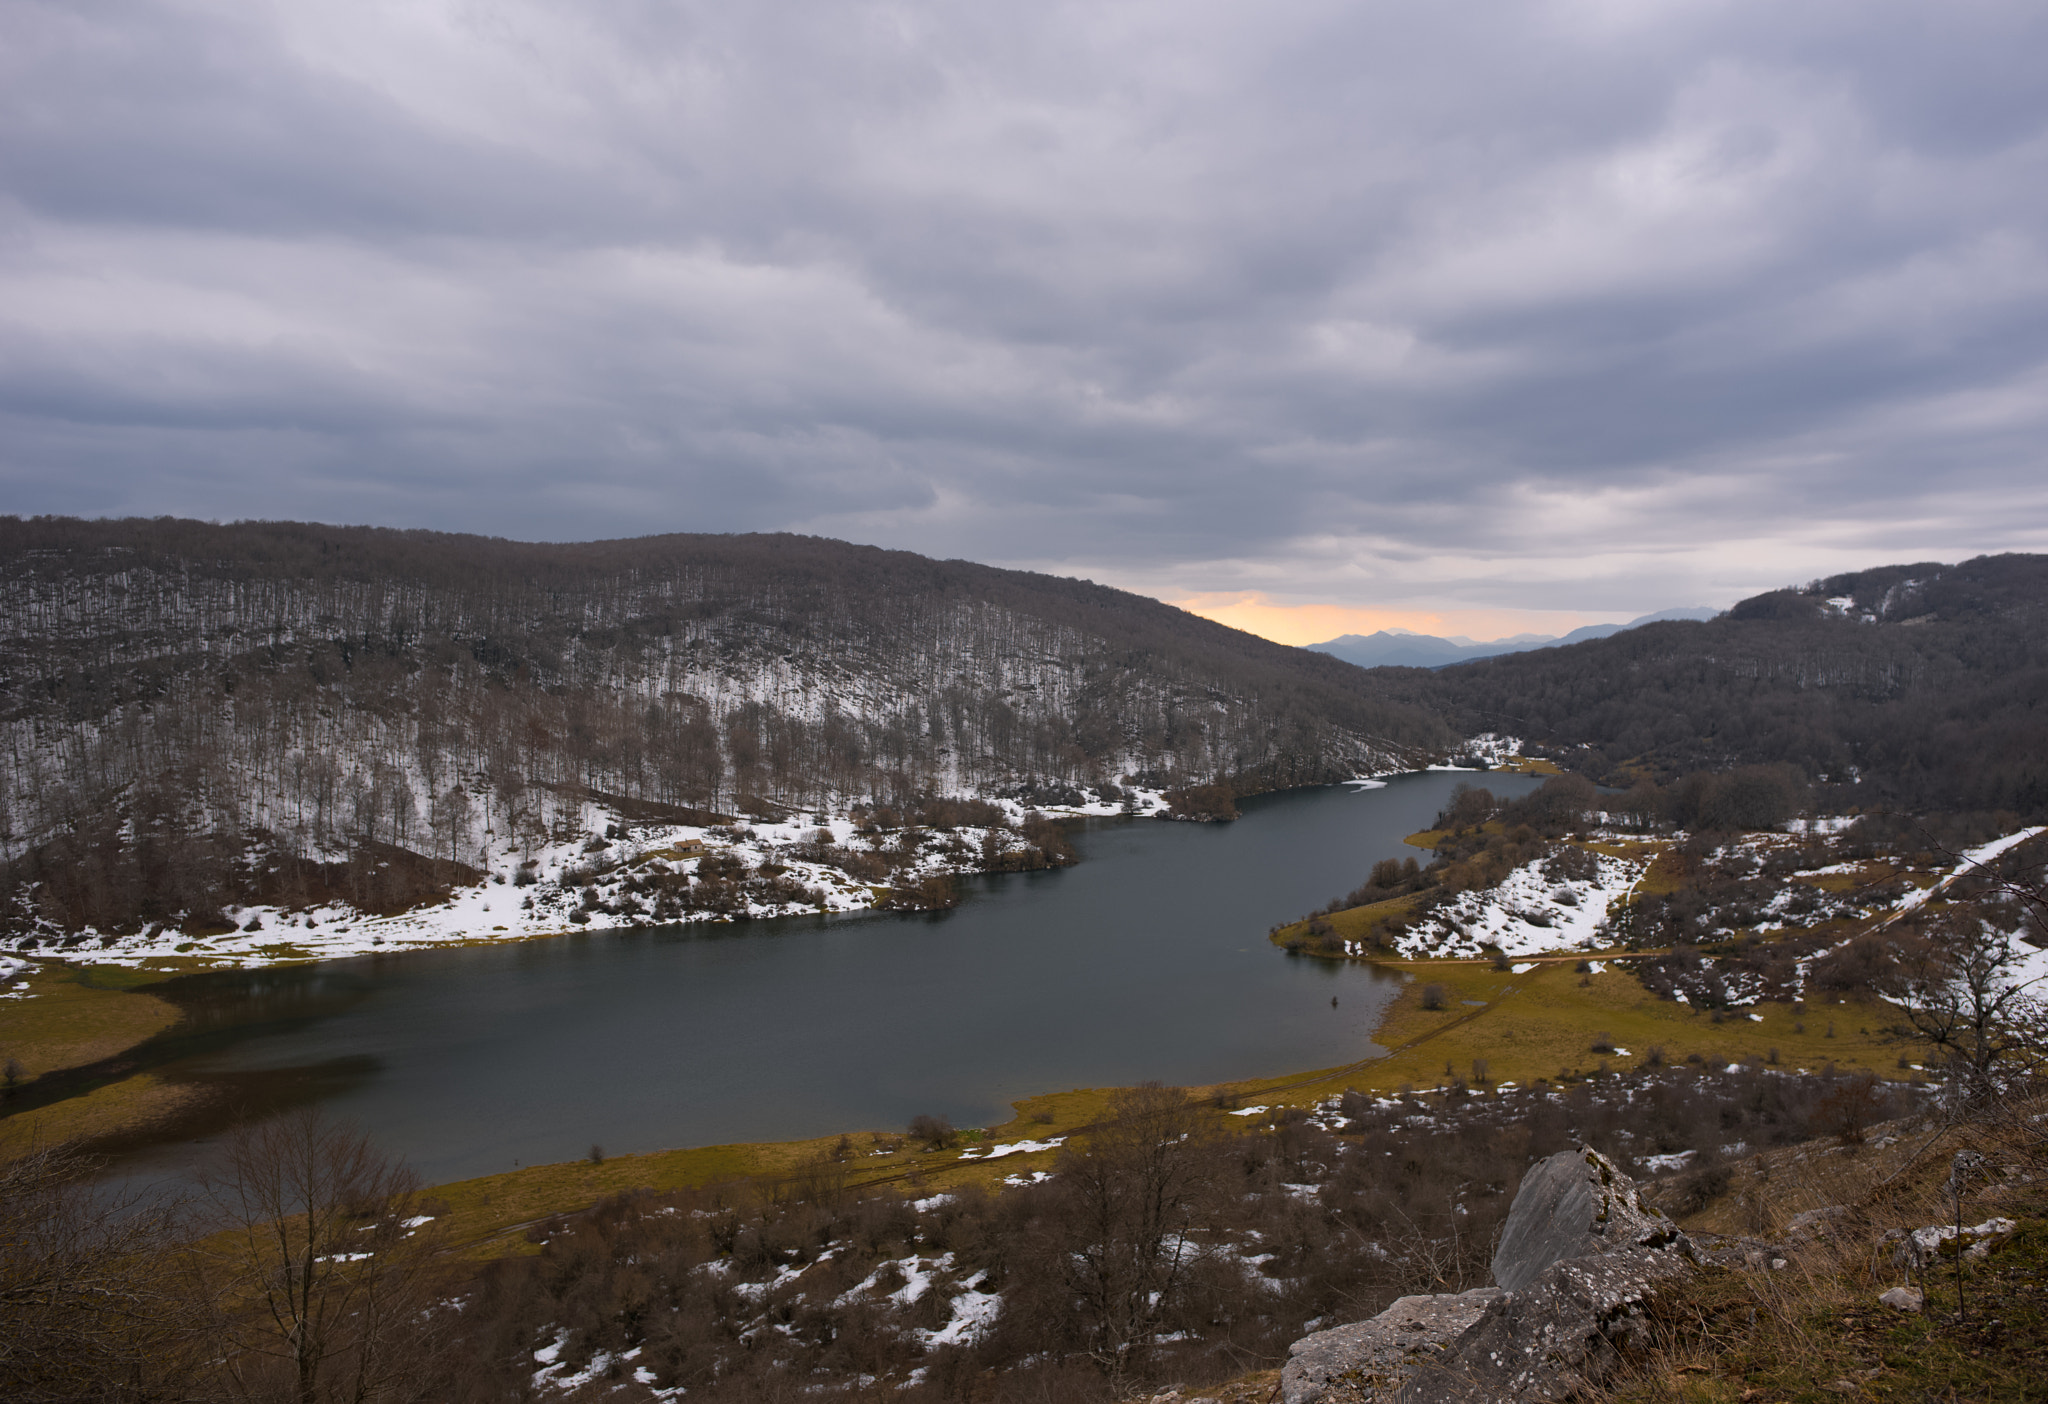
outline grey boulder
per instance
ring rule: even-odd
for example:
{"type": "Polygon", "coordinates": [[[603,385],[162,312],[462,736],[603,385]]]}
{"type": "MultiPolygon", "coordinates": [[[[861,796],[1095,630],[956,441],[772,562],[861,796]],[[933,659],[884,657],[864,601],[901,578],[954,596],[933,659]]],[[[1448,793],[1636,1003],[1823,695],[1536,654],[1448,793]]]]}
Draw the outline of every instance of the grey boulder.
{"type": "Polygon", "coordinates": [[[1404,1297],[1368,1322],[1317,1332],[1295,1343],[1281,1377],[1285,1404],[1494,1404],[1498,1401],[1556,1402],[1584,1394],[1604,1381],[1640,1332],[1647,1306],[1658,1285],[1691,1272],[1701,1255],[1673,1223],[1642,1203],[1631,1179],[1590,1148],[1550,1156],[1527,1172],[1510,1211],[1492,1267],[1498,1286],[1455,1294],[1404,1297]]]}
{"type": "Polygon", "coordinates": [[[1429,1364],[1473,1325],[1501,1291],[1482,1287],[1458,1294],[1415,1295],[1401,1298],[1369,1321],[1319,1331],[1294,1342],[1281,1377],[1283,1404],[1346,1404],[1390,1398],[1408,1378],[1429,1364]]]}
{"type": "Polygon", "coordinates": [[[1531,1168],[1523,1178],[1491,1264],[1495,1283],[1512,1292],[1533,1283],[1553,1262],[1633,1248],[1690,1247],[1671,1221],[1642,1203],[1633,1181],[1597,1150],[1586,1148],[1552,1155],[1531,1168]]]}
{"type": "Polygon", "coordinates": [[[1693,1264],[1685,1255],[1653,1247],[1580,1257],[1553,1263],[1523,1290],[1501,1294],[1452,1346],[1408,1380],[1394,1397],[1404,1404],[1543,1404],[1581,1397],[1599,1388],[1637,1339],[1656,1286],[1692,1272],[1693,1264]]]}

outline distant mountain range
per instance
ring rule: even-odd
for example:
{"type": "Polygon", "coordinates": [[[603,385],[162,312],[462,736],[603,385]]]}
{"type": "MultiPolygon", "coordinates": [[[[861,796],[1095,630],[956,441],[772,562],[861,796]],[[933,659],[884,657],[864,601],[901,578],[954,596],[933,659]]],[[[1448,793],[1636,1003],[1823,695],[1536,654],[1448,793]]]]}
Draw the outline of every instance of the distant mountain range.
{"type": "Polygon", "coordinates": [[[1462,636],[1438,637],[1401,630],[1382,630],[1369,635],[1347,635],[1305,647],[1363,667],[1406,666],[1434,668],[1499,655],[1562,646],[1606,637],[1650,623],[1681,620],[1708,621],[1720,612],[1706,607],[1668,609],[1639,617],[1626,623],[1585,626],[1562,636],[1523,634],[1481,643],[1462,636]]]}

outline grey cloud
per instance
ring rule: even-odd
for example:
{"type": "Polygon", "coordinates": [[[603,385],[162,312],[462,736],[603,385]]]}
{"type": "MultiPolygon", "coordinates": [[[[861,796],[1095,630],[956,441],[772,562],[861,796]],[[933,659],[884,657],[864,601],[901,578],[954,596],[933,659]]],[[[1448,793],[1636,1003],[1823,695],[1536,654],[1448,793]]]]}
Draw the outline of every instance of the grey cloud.
{"type": "Polygon", "coordinates": [[[711,5],[188,6],[132,0],[92,7],[0,0],[0,349],[0,478],[9,510],[305,516],[548,537],[790,527],[991,560],[1052,565],[1165,592],[1252,587],[1305,598],[1622,609],[1691,601],[1869,560],[2048,545],[2048,504],[2034,488],[2048,364],[2048,101],[2028,60],[2048,47],[2048,16],[2019,0],[1940,10],[1897,4],[1510,4],[1479,12],[1385,4],[711,5]]]}

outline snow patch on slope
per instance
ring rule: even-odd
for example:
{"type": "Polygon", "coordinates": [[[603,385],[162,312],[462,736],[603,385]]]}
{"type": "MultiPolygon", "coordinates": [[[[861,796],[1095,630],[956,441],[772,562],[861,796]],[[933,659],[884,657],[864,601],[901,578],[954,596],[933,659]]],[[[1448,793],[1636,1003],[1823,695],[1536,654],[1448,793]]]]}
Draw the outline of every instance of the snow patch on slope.
{"type": "Polygon", "coordinates": [[[1597,948],[1602,944],[1599,932],[1613,906],[1625,900],[1648,869],[1646,861],[1597,854],[1597,875],[1590,879],[1556,879],[1543,874],[1541,859],[1517,867],[1495,888],[1463,892],[1431,912],[1396,941],[1402,956],[1476,956],[1489,945],[1512,957],[1597,948]]]}
{"type": "MultiPolygon", "coordinates": [[[[135,968],[174,956],[218,967],[255,967],[455,944],[482,944],[658,924],[859,912],[875,908],[889,890],[862,883],[831,864],[807,861],[788,851],[829,829],[835,844],[851,847],[858,839],[855,821],[845,814],[797,813],[775,822],[752,822],[735,827],[678,825],[632,828],[629,836],[605,841],[593,836],[619,831],[618,816],[601,806],[588,805],[573,839],[492,855],[485,880],[456,890],[445,901],[387,917],[337,903],[297,911],[270,905],[229,907],[236,932],[208,936],[159,925],[125,936],[86,929],[79,944],[47,953],[58,958],[135,968]],[[742,859],[753,869],[770,863],[816,900],[747,901],[739,912],[688,911],[655,921],[647,912],[632,909],[623,884],[637,872],[696,873],[705,858],[676,856],[692,844],[742,859]],[[615,864],[592,885],[603,905],[581,906],[576,873],[615,864]],[[522,869],[534,879],[521,886],[522,869]]],[[[1007,852],[1027,845],[1016,829],[963,827],[949,832],[959,845],[936,844],[896,869],[892,881],[901,888],[929,877],[979,871],[984,842],[1007,852]]],[[[1059,818],[1126,814],[1124,805],[1101,802],[1036,809],[1012,800],[996,802],[1015,825],[1030,811],[1059,818]]],[[[1162,794],[1130,790],[1137,815],[1150,814],[1165,806],[1162,794]]]]}

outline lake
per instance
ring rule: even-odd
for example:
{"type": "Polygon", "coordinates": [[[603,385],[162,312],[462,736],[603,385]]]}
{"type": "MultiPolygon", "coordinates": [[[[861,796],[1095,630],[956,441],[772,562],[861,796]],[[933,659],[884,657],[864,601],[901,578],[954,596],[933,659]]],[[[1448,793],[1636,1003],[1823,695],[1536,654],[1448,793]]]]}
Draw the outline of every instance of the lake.
{"type": "MultiPolygon", "coordinates": [[[[900,1127],[921,1112],[971,1127],[1008,1121],[1013,1098],[1083,1086],[1207,1083],[1335,1066],[1372,1055],[1371,1033],[1400,978],[1362,964],[1287,956],[1267,943],[1267,931],[1360,884],[1376,859],[1415,854],[1401,839],[1429,823],[1461,779],[1513,796],[1540,783],[1524,776],[1427,773],[1393,778],[1383,789],[1319,788],[1251,798],[1229,825],[1097,820],[1074,837],[1083,862],[1068,870],[967,879],[956,910],[655,928],[186,977],[155,988],[187,1011],[188,1022],[139,1052],[160,1075],[224,1088],[250,1114],[312,1098],[357,1121],[433,1183],[581,1156],[596,1142],[612,1153],[900,1127]]],[[[148,1178],[175,1173],[205,1153],[207,1135],[184,1134],[122,1155],[117,1173],[148,1178]]]]}

